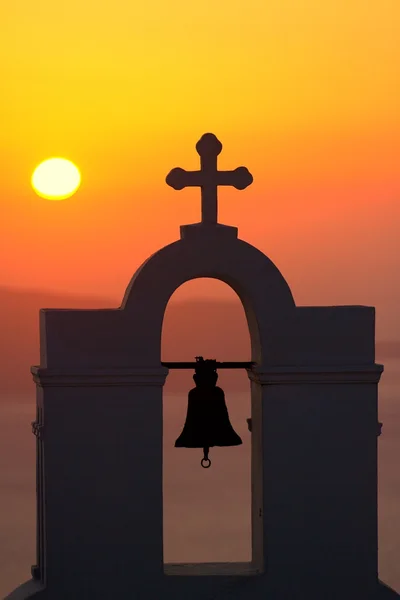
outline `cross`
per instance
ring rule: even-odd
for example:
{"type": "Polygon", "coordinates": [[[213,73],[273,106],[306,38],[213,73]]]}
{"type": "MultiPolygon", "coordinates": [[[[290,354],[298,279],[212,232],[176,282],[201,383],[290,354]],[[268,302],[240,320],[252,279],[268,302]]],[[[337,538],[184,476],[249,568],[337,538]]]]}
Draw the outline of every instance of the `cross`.
{"type": "Polygon", "coordinates": [[[217,158],[222,149],[222,145],[215,135],[210,133],[205,133],[196,144],[196,149],[200,157],[200,170],[196,171],[187,171],[181,168],[176,168],[172,169],[166,178],[166,183],[176,190],[181,190],[186,187],[201,187],[202,223],[206,223],[217,224],[217,196],[218,186],[232,186],[239,190],[243,190],[253,182],[253,178],[248,169],[242,166],[230,171],[218,171],[217,166],[217,158]]]}

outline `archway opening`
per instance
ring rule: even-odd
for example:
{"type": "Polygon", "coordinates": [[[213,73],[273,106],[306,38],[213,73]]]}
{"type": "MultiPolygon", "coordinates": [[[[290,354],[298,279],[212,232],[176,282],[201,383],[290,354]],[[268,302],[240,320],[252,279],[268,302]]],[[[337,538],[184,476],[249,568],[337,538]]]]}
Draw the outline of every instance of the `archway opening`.
{"type": "MultiPolygon", "coordinates": [[[[201,469],[202,449],[174,448],[174,442],[181,432],[186,418],[188,391],[194,387],[192,370],[170,370],[163,392],[163,460],[164,564],[251,562],[251,437],[246,419],[251,415],[250,386],[246,371],[242,370],[219,370],[218,384],[224,391],[231,424],[244,443],[239,447],[210,448],[211,469],[201,469]]],[[[162,361],[194,361],[196,355],[224,361],[250,361],[250,338],[246,317],[240,299],[230,287],[218,280],[203,278],[184,283],[172,296],[165,312],[162,334],[162,361]]]]}

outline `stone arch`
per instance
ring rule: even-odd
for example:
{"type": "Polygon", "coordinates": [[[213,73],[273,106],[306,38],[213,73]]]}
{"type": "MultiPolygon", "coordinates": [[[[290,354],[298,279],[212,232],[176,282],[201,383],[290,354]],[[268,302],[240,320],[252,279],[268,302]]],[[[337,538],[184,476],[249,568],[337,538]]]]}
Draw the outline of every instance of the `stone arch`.
{"type": "MultiPolygon", "coordinates": [[[[246,369],[218,370],[218,386],[224,390],[229,417],[234,430],[242,437],[243,445],[237,448],[211,449],[213,468],[204,479],[199,468],[202,451],[175,449],[174,444],[184,425],[188,407],[188,392],[194,385],[192,369],[183,371],[170,369],[163,390],[163,521],[164,567],[167,573],[172,563],[248,562],[252,551],[252,539],[250,523],[251,509],[251,437],[246,421],[251,415],[251,389],[246,369]]],[[[196,355],[227,361],[233,360],[250,361],[250,335],[243,307],[239,297],[227,284],[216,279],[200,278],[185,283],[176,290],[168,302],[162,330],[163,361],[193,361],[196,355]],[[224,294],[223,299],[209,298],[210,286],[212,295],[224,294]]]]}
{"type": "Polygon", "coordinates": [[[121,306],[135,332],[136,343],[153,351],[150,362],[159,363],[161,354],[161,332],[165,310],[170,298],[179,287],[188,281],[205,277],[218,279],[231,287],[239,297],[244,307],[250,333],[252,358],[259,366],[266,362],[268,351],[268,332],[273,325],[292,314],[295,307],[294,299],[287,283],[278,269],[268,257],[254,247],[232,235],[232,228],[224,228],[211,235],[190,235],[161,249],[144,262],[132,279],[127,289],[121,306]]]}
{"type": "MultiPolygon", "coordinates": [[[[251,351],[250,334],[246,317],[241,300],[235,291],[224,282],[214,278],[197,278],[184,283],[173,293],[168,302],[164,316],[162,328],[162,361],[176,361],[193,360],[196,355],[219,357],[225,361],[235,360],[250,361],[251,351]]],[[[246,376],[244,372],[235,374],[246,376]]]]}

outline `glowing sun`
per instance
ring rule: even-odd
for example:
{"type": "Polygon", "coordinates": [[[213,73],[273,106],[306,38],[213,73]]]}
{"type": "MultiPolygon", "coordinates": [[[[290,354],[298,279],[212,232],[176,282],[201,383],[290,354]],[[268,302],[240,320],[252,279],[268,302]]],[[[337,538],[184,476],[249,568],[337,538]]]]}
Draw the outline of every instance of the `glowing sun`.
{"type": "Polygon", "coordinates": [[[73,195],[77,190],[81,182],[81,176],[78,168],[69,160],[62,158],[51,158],[44,161],[37,166],[33,173],[31,180],[32,187],[40,197],[51,200],[60,200],[65,199],[73,195]]]}

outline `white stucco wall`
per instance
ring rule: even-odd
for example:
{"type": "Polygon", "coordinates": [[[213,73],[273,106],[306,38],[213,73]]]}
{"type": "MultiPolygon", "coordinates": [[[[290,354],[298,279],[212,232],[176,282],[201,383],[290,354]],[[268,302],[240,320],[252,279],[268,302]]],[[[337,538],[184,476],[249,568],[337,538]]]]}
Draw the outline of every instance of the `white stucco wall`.
{"type": "Polygon", "coordinates": [[[377,585],[376,469],[377,384],[382,369],[374,363],[375,313],[371,307],[296,307],[289,286],[275,265],[258,250],[238,238],[235,227],[196,225],[181,227],[181,239],[154,254],[134,275],[119,310],[42,310],[40,317],[41,339],[41,366],[35,370],[35,381],[43,389],[45,450],[47,583],[41,597],[51,600],[105,598],[247,598],[339,598],[352,598],[374,592],[377,585]],[[248,321],[252,347],[252,360],[258,364],[249,374],[252,384],[252,417],[253,567],[246,575],[165,575],[162,553],[162,387],[168,371],[161,366],[161,330],[165,308],[173,292],[186,281],[201,277],[214,277],[232,286],[242,301],[248,321]]]}

